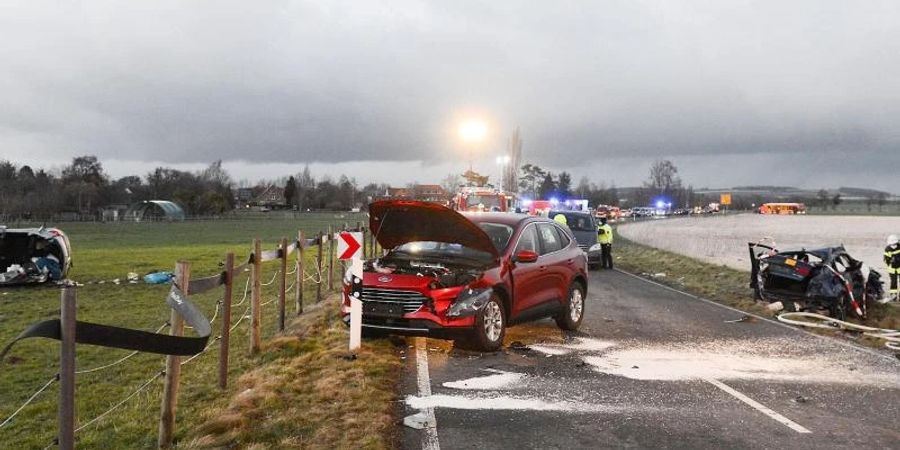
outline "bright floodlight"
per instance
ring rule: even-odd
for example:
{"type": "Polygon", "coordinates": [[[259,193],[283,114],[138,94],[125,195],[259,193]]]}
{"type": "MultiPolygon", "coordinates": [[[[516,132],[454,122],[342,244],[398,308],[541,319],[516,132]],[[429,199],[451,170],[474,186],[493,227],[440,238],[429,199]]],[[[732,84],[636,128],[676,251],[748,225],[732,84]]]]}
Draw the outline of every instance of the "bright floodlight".
{"type": "Polygon", "coordinates": [[[460,124],[459,133],[462,139],[467,142],[477,142],[483,140],[487,132],[487,128],[484,122],[477,120],[470,120],[460,124]]]}

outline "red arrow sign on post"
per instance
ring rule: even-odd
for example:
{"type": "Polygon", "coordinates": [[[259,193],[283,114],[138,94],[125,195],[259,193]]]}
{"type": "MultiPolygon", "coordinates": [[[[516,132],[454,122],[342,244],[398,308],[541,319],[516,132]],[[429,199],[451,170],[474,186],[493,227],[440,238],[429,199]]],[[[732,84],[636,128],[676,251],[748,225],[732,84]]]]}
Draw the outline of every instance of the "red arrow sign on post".
{"type": "Polygon", "coordinates": [[[338,235],[339,238],[337,242],[337,253],[340,260],[347,260],[362,256],[361,255],[361,242],[363,238],[361,232],[340,232],[338,235]]]}

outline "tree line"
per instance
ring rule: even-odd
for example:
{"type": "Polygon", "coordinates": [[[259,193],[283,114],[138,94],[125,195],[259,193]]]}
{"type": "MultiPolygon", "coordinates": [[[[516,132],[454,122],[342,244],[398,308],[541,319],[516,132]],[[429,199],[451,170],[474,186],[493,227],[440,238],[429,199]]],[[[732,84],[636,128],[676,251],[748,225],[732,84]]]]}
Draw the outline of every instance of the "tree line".
{"type": "Polygon", "coordinates": [[[99,218],[103,208],[112,205],[126,206],[143,200],[166,199],[180,204],[188,215],[210,215],[219,214],[232,210],[235,204],[232,193],[233,181],[229,175],[222,167],[221,161],[216,161],[202,171],[190,172],[159,166],[142,177],[133,175],[114,179],[107,174],[95,155],[77,156],[59,171],[36,170],[28,165],[17,166],[14,162],[0,160],[0,216],[47,221],[61,213],[70,213],[83,217],[99,218]]]}

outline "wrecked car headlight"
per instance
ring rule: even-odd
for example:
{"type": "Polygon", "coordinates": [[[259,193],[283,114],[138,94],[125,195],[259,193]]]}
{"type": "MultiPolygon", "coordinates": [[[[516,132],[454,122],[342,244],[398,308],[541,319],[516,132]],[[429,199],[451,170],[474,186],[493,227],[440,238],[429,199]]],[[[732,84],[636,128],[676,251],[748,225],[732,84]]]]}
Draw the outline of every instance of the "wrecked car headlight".
{"type": "Polygon", "coordinates": [[[487,304],[492,294],[492,288],[477,289],[471,288],[467,288],[462,290],[454,302],[448,309],[446,315],[449,317],[467,317],[475,314],[487,304]]]}
{"type": "Polygon", "coordinates": [[[588,251],[590,252],[601,251],[602,247],[601,244],[598,243],[591,246],[588,251]]]}

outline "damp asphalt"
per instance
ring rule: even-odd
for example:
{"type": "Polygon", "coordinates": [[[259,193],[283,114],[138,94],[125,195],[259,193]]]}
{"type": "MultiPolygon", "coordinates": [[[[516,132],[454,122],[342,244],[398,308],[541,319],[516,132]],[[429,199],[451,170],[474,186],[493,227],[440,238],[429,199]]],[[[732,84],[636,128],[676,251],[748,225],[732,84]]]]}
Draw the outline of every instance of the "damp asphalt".
{"type": "Polygon", "coordinates": [[[399,443],[402,448],[484,449],[711,448],[898,448],[900,444],[900,361],[889,353],[861,347],[839,339],[825,338],[703,301],[620,271],[591,272],[584,321],[578,333],[563,335],[550,319],[518,326],[519,341],[496,353],[484,354],[457,349],[441,341],[410,337],[402,389],[401,417],[411,416],[413,427],[401,425],[399,443]]]}

